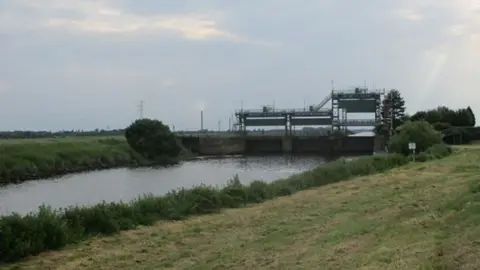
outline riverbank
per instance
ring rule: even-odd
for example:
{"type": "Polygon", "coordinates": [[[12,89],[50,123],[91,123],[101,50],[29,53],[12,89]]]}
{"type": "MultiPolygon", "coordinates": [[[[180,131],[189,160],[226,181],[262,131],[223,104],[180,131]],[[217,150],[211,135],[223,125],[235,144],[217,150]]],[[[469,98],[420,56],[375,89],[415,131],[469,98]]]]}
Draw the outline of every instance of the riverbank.
{"type": "MultiPolygon", "coordinates": [[[[368,175],[385,171],[398,166],[408,163],[409,158],[399,155],[388,155],[377,157],[362,157],[349,162],[342,159],[321,166],[309,171],[270,183],[255,181],[247,185],[242,185],[238,179],[234,179],[226,186],[220,189],[206,186],[177,190],[160,197],[146,196],[130,203],[104,203],[89,207],[73,207],[59,211],[54,211],[43,206],[38,213],[33,213],[24,217],[13,215],[0,218],[0,233],[3,240],[0,244],[0,261],[15,261],[29,255],[34,255],[47,250],[58,249],[68,244],[80,242],[100,234],[113,234],[125,230],[129,230],[138,226],[151,225],[160,220],[178,220],[197,215],[216,213],[225,208],[236,208],[253,203],[258,203],[278,197],[291,195],[299,191],[350,179],[356,176],[368,175]]],[[[433,147],[426,157],[437,158],[450,154],[450,149],[445,146],[433,147]]]]}
{"type": "Polygon", "coordinates": [[[166,160],[160,164],[155,164],[143,158],[129,147],[124,138],[120,137],[83,137],[78,138],[41,139],[23,140],[4,140],[0,141],[0,185],[22,182],[22,181],[54,177],[72,173],[114,168],[123,167],[133,167],[159,165],[168,165],[176,162],[172,160],[166,160]]]}
{"type": "Polygon", "coordinates": [[[370,269],[419,269],[475,269],[480,263],[477,240],[480,236],[480,204],[478,175],[480,171],[480,148],[459,149],[450,157],[424,163],[413,163],[382,173],[333,184],[243,208],[226,210],[217,214],[194,217],[184,221],[162,222],[109,237],[96,238],[60,251],[50,252],[4,268],[9,269],[117,269],[158,268],[193,269],[314,269],[320,265],[326,269],[356,269],[364,267],[370,269]]]}

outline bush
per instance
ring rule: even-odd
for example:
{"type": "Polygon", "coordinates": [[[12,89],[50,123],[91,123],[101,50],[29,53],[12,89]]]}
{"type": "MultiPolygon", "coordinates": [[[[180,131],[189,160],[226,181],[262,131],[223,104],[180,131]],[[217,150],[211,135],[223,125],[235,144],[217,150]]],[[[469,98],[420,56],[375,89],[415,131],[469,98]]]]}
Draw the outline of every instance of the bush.
{"type": "Polygon", "coordinates": [[[411,150],[409,150],[408,145],[411,141],[416,143],[416,152],[419,153],[424,151],[428,148],[434,145],[442,143],[442,134],[437,131],[427,122],[422,120],[423,121],[407,122],[398,128],[398,132],[393,135],[389,143],[389,150],[392,152],[401,154],[405,155],[409,155],[411,150]]]}
{"type": "MultiPolygon", "coordinates": [[[[170,192],[163,196],[146,195],[128,203],[121,202],[109,203],[103,203],[88,207],[78,206],[56,211],[46,207],[41,207],[39,213],[33,213],[22,217],[16,214],[0,217],[0,262],[12,262],[30,255],[36,255],[43,251],[58,249],[70,243],[74,243],[93,236],[114,234],[122,230],[128,230],[140,225],[150,225],[159,220],[181,220],[193,215],[215,213],[224,208],[235,208],[251,203],[258,203],[280,196],[287,196],[299,191],[350,179],[354,177],[383,172],[390,169],[408,163],[408,157],[397,154],[363,157],[348,161],[342,159],[320,166],[312,170],[269,183],[258,181],[252,182],[248,185],[243,185],[236,175],[225,187],[219,189],[202,185],[189,189],[182,189],[170,192]]],[[[451,151],[441,145],[430,148],[425,158],[437,158],[445,155],[451,151]]]]}
{"type": "Polygon", "coordinates": [[[182,149],[176,139],[175,135],[170,131],[169,127],[165,125],[159,120],[143,119],[138,119],[125,129],[125,136],[127,141],[131,148],[148,160],[169,159],[178,157],[182,149]]]}
{"type": "Polygon", "coordinates": [[[417,156],[417,160],[421,162],[423,162],[434,159],[439,159],[450,155],[453,151],[451,147],[445,144],[437,144],[430,147],[423,152],[422,152],[417,156]]]}

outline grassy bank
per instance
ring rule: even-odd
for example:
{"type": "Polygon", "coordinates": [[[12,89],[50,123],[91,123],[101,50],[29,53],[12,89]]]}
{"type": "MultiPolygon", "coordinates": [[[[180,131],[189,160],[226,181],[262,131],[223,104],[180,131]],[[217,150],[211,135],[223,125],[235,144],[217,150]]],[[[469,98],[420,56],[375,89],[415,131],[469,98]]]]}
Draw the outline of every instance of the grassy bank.
{"type": "Polygon", "coordinates": [[[53,177],[69,173],[119,167],[151,165],[152,164],[136,153],[129,147],[124,138],[118,137],[87,137],[83,138],[79,138],[43,139],[21,140],[4,140],[0,141],[0,185],[34,179],[53,177]]]}
{"type": "MultiPolygon", "coordinates": [[[[310,171],[296,175],[287,179],[276,181],[268,184],[257,180],[247,186],[242,185],[237,179],[232,180],[230,184],[221,189],[204,186],[176,191],[160,197],[147,196],[129,203],[105,203],[90,207],[73,207],[59,211],[53,211],[47,208],[41,208],[39,212],[22,217],[18,215],[14,215],[0,218],[0,261],[15,261],[29,255],[35,255],[42,251],[58,249],[68,244],[80,242],[93,236],[113,234],[125,230],[132,229],[140,225],[151,225],[160,220],[180,220],[194,215],[216,213],[225,208],[236,208],[252,203],[258,203],[278,197],[290,195],[299,191],[332,183],[347,180],[357,176],[367,175],[384,171],[408,163],[407,157],[399,155],[387,155],[374,157],[364,157],[348,162],[342,159],[319,167],[310,171]]],[[[431,158],[449,154],[449,148],[441,147],[432,152],[431,158]]]]}
{"type": "Polygon", "coordinates": [[[214,215],[197,216],[184,221],[167,221],[108,237],[95,238],[59,251],[45,253],[22,262],[3,266],[7,269],[213,269],[476,269],[480,262],[480,252],[478,248],[480,214],[480,164],[480,148],[457,150],[454,155],[440,160],[411,164],[375,175],[356,178],[352,181],[340,182],[243,208],[226,210],[214,215]]]}

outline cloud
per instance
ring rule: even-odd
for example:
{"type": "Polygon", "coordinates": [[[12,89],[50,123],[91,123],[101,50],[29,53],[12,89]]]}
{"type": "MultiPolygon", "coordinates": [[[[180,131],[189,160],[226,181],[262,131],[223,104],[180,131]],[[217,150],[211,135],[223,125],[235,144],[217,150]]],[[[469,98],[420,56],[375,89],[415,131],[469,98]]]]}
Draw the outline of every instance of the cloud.
{"type": "Polygon", "coordinates": [[[160,85],[162,89],[163,88],[169,88],[173,86],[174,86],[175,82],[174,81],[169,79],[166,79],[162,81],[160,85]]]}
{"type": "Polygon", "coordinates": [[[110,34],[122,35],[143,34],[149,34],[161,32],[174,32],[189,40],[222,39],[233,41],[245,42],[246,39],[220,28],[216,20],[206,15],[192,13],[140,15],[124,10],[113,0],[57,0],[41,1],[19,0],[10,4],[14,5],[0,13],[0,21],[4,29],[21,28],[25,30],[37,30],[41,28],[65,30],[74,33],[85,33],[101,35],[110,34]]]}
{"type": "Polygon", "coordinates": [[[418,11],[410,9],[401,9],[397,11],[398,15],[399,15],[403,18],[413,21],[420,21],[424,19],[424,15],[418,11]]]}
{"type": "Polygon", "coordinates": [[[409,112],[444,104],[455,108],[470,103],[480,103],[480,95],[472,93],[480,82],[477,75],[480,71],[480,16],[477,1],[461,0],[421,0],[388,1],[380,0],[362,1],[306,0],[294,2],[287,0],[266,0],[256,2],[254,6],[248,1],[196,0],[169,1],[135,0],[0,0],[0,81],[4,79],[3,89],[9,92],[0,99],[0,114],[14,115],[1,123],[1,128],[93,128],[107,125],[120,128],[137,115],[136,106],[139,100],[146,101],[146,116],[156,117],[168,123],[174,123],[177,129],[198,127],[200,107],[205,109],[205,128],[216,128],[218,120],[227,123],[229,114],[244,102],[244,109],[260,108],[262,104],[274,102],[278,108],[291,108],[318,103],[330,89],[330,81],[346,86],[374,82],[377,87],[399,88],[406,99],[409,112]]]}

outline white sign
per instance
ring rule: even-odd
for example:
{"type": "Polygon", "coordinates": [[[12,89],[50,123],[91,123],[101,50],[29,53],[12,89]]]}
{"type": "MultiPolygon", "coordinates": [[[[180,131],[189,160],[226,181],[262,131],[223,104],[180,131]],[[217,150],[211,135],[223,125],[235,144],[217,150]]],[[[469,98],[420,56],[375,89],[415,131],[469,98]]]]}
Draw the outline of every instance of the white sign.
{"type": "Polygon", "coordinates": [[[416,148],[416,143],[415,142],[411,142],[408,144],[409,150],[415,150],[416,148]]]}

